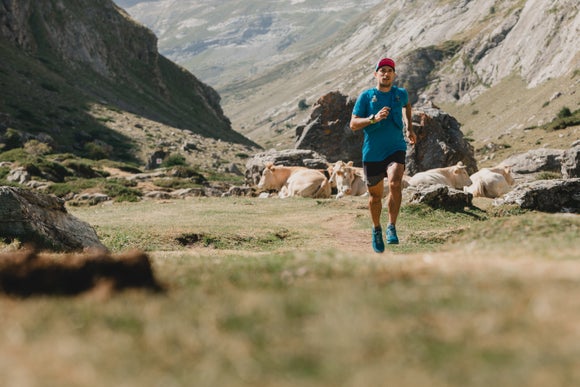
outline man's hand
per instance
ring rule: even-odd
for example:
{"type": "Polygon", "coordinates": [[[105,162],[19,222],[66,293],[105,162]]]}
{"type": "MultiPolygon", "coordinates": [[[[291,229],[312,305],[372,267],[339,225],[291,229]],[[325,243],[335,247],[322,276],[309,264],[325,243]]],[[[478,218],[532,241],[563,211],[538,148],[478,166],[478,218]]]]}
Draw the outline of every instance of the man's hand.
{"type": "Polygon", "coordinates": [[[415,133],[413,129],[411,127],[407,132],[407,134],[409,139],[409,143],[412,145],[414,145],[416,142],[417,138],[415,133]]]}

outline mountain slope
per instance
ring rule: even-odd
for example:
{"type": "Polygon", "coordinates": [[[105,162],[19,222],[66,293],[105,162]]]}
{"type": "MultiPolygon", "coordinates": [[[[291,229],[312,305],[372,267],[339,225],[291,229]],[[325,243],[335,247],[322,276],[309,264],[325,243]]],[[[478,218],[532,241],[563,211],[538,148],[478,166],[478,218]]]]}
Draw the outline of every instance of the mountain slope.
{"type": "Polygon", "coordinates": [[[232,82],[241,81],[266,71],[273,66],[299,57],[302,53],[320,45],[345,26],[353,16],[365,13],[381,0],[366,0],[355,2],[344,0],[279,0],[275,1],[233,0],[210,2],[198,0],[177,2],[172,0],[115,0],[117,4],[124,8],[134,17],[152,29],[159,38],[160,47],[163,54],[191,70],[202,79],[219,90],[232,82]]]}
{"type": "Polygon", "coordinates": [[[132,139],[109,129],[105,126],[106,117],[95,117],[90,113],[92,105],[98,104],[119,110],[125,110],[159,122],[195,132],[204,136],[252,146],[257,145],[231,128],[231,124],[220,107],[220,97],[215,90],[201,82],[190,73],[161,55],[157,52],[157,39],[151,31],[133,21],[110,0],[63,0],[55,2],[40,2],[29,0],[8,0],[0,3],[0,49],[2,53],[0,64],[0,82],[3,92],[0,101],[0,111],[4,118],[0,126],[9,127],[39,138],[50,138],[53,146],[59,151],[73,152],[85,156],[91,156],[90,150],[97,146],[114,149],[106,156],[111,158],[130,159],[135,152],[132,139]]]}

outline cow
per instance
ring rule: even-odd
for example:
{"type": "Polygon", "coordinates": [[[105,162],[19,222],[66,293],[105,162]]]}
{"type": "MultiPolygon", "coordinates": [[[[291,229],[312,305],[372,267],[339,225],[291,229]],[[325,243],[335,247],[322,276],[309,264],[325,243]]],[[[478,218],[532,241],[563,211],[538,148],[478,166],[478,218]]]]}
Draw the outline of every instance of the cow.
{"type": "Polygon", "coordinates": [[[367,188],[364,179],[364,173],[362,168],[353,166],[353,162],[344,163],[343,161],[337,161],[335,164],[329,167],[330,176],[329,181],[331,184],[336,185],[337,191],[336,199],[339,199],[345,195],[360,196],[367,193],[367,188]]]}
{"type": "MultiPolygon", "coordinates": [[[[364,196],[368,194],[368,190],[365,180],[363,167],[354,167],[352,161],[345,163],[342,161],[337,161],[335,164],[329,167],[330,177],[330,182],[336,185],[337,191],[336,200],[346,195],[359,196],[364,196]]],[[[389,192],[389,186],[388,181],[385,177],[384,182],[383,198],[387,196],[389,192]]],[[[404,174],[402,182],[402,188],[405,188],[409,186],[409,177],[404,174]]]]}
{"type": "Polygon", "coordinates": [[[280,165],[276,166],[271,163],[267,163],[262,173],[258,186],[259,189],[280,191],[283,186],[287,183],[287,181],[292,174],[301,170],[307,169],[306,167],[298,166],[284,166],[280,165]]]}
{"type": "Polygon", "coordinates": [[[289,166],[275,165],[268,163],[264,169],[258,185],[259,189],[278,191],[278,196],[282,198],[293,196],[324,198],[330,197],[331,187],[325,175],[320,171],[300,166],[289,166]]]}
{"type": "Polygon", "coordinates": [[[306,168],[306,169],[297,171],[291,174],[286,183],[280,190],[279,197],[283,198],[295,196],[317,198],[330,198],[331,194],[331,185],[325,175],[320,171],[306,168]]]}
{"type": "Polygon", "coordinates": [[[453,166],[440,168],[436,168],[421,172],[418,172],[409,179],[409,185],[413,186],[443,184],[456,189],[462,190],[464,186],[468,186],[472,184],[472,182],[466,170],[466,166],[461,161],[453,166]]]}
{"type": "Polygon", "coordinates": [[[470,176],[472,183],[471,185],[464,187],[464,191],[470,193],[475,197],[497,198],[510,191],[512,186],[514,185],[514,180],[511,174],[511,170],[509,166],[502,166],[504,167],[487,168],[483,168],[470,176]]]}

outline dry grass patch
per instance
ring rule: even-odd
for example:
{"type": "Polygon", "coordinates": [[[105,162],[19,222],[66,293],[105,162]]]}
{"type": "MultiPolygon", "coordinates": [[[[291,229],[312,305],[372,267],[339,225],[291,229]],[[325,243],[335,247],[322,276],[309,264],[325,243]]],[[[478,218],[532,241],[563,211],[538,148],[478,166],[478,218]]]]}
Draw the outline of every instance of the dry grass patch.
{"type": "Polygon", "coordinates": [[[574,386],[580,378],[580,334],[576,322],[580,317],[580,298],[571,296],[580,291],[580,262],[571,253],[577,250],[579,217],[531,213],[496,218],[479,209],[452,212],[405,205],[400,222],[402,244],[380,255],[372,253],[365,199],[328,200],[225,198],[199,198],[172,202],[146,202],[72,209],[73,214],[94,225],[107,246],[119,250],[136,245],[149,251],[156,274],[169,288],[164,296],[129,291],[109,299],[32,299],[22,302],[0,297],[0,373],[2,380],[17,384],[73,386],[121,385],[128,386],[184,385],[192,386],[490,386],[574,386]],[[274,245],[183,246],[174,240],[185,233],[222,236],[256,236],[287,229],[287,236],[274,245]],[[557,248],[539,249],[540,244],[557,248]]]}

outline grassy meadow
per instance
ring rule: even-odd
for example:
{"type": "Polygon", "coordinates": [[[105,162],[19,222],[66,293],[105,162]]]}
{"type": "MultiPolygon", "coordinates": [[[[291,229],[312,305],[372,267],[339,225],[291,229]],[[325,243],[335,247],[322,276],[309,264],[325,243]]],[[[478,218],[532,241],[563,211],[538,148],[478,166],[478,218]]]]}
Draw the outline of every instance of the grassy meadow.
{"type": "Polygon", "coordinates": [[[568,214],[548,214],[495,208],[484,199],[461,211],[448,211],[410,204],[403,205],[398,226],[401,245],[388,246],[384,254],[374,254],[370,245],[370,229],[366,198],[347,198],[342,200],[266,199],[233,197],[127,203],[68,208],[70,213],[94,226],[102,242],[115,253],[135,249],[145,250],[152,259],[157,278],[168,287],[164,295],[135,290],[109,295],[95,292],[77,297],[35,297],[21,300],[0,295],[0,379],[5,386],[228,386],[354,386],[577,386],[580,382],[580,217],[568,214]]]}

